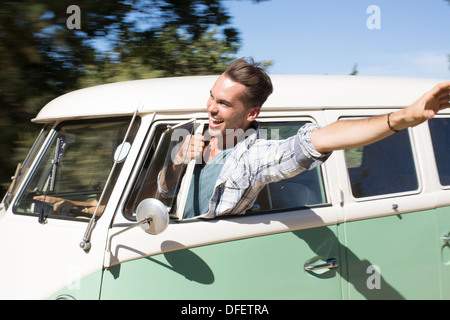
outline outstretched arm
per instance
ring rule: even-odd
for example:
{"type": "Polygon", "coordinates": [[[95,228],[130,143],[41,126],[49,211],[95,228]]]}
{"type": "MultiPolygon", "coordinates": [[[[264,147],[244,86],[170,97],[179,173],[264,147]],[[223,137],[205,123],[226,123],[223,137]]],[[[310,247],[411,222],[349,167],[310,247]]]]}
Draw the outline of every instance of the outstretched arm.
{"type": "Polygon", "coordinates": [[[437,85],[431,90],[425,94],[412,104],[406,108],[395,112],[389,115],[383,115],[365,119],[355,120],[341,120],[316,130],[311,133],[311,141],[316,150],[322,153],[327,153],[332,151],[352,148],[364,146],[373,143],[389,136],[397,131],[410,127],[416,126],[434,117],[438,111],[450,107],[450,82],[445,82],[437,85]],[[388,123],[389,118],[390,128],[388,123]]]}

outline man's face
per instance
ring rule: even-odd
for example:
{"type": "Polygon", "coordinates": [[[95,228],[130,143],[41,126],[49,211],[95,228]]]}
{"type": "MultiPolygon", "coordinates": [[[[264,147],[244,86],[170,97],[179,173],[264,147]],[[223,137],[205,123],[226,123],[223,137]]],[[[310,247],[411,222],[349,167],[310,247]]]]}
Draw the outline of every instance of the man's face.
{"type": "Polygon", "coordinates": [[[207,109],[209,117],[209,134],[212,136],[225,136],[227,129],[243,129],[244,131],[248,129],[251,122],[258,116],[260,108],[257,106],[249,107],[244,105],[243,96],[246,86],[232,80],[224,74],[222,74],[215,83],[210,92],[210,97],[207,103],[207,109]]]}

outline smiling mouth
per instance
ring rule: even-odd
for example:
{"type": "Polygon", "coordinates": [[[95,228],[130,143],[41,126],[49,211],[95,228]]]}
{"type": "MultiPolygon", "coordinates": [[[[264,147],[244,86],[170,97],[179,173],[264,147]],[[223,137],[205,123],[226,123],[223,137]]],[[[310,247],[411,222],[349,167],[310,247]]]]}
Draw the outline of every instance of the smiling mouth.
{"type": "Polygon", "coordinates": [[[209,119],[213,124],[218,125],[224,122],[223,120],[217,119],[210,117],[209,118],[209,119]]]}

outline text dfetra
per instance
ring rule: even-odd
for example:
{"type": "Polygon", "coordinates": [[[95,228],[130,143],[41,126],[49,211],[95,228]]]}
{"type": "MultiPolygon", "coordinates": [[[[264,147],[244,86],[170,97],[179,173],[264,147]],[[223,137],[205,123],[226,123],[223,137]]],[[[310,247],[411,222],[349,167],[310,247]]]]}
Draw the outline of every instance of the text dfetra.
{"type": "Polygon", "coordinates": [[[186,307],[182,307],[181,314],[186,315],[208,315],[209,317],[213,316],[215,312],[220,313],[240,315],[250,314],[248,315],[263,314],[270,314],[266,305],[238,305],[240,304],[232,305],[225,305],[225,309],[221,308],[218,308],[210,306],[207,307],[203,306],[194,306],[190,304],[186,307]]]}

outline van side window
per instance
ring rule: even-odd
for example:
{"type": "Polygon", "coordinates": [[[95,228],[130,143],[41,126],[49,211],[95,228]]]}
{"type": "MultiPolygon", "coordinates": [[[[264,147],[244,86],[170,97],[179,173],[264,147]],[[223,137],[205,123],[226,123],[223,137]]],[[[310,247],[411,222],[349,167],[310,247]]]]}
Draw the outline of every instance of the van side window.
{"type": "Polygon", "coordinates": [[[176,180],[175,178],[176,185],[174,185],[172,190],[165,192],[158,183],[160,177],[164,172],[163,167],[172,166],[173,156],[178,148],[182,146],[185,139],[189,139],[199,125],[194,121],[187,121],[187,122],[175,125],[167,124],[158,124],[156,127],[150,142],[148,149],[145,153],[145,158],[134,183],[134,185],[126,203],[123,214],[125,218],[132,221],[136,220],[136,210],[141,201],[147,198],[154,198],[160,200],[167,208],[172,217],[177,209],[177,196],[182,178],[184,174],[182,169],[176,180]]]}
{"type": "Polygon", "coordinates": [[[418,182],[408,130],[403,130],[383,140],[364,147],[351,149],[345,151],[345,159],[351,186],[352,193],[355,198],[374,196],[417,190],[418,188],[418,182]]]}
{"type": "MultiPolygon", "coordinates": [[[[260,193],[254,205],[253,211],[259,211],[285,209],[301,207],[327,203],[321,168],[320,166],[312,170],[305,171],[294,177],[267,185],[260,193]]],[[[261,135],[269,139],[285,139],[296,134],[299,128],[307,122],[266,122],[260,124],[261,135]]]]}
{"type": "Polygon", "coordinates": [[[132,144],[140,123],[139,117],[131,124],[129,118],[115,118],[103,120],[86,120],[62,122],[52,131],[44,150],[40,156],[39,163],[33,170],[13,209],[15,214],[38,215],[40,221],[42,217],[87,221],[95,213],[97,219],[101,216],[104,208],[113,189],[113,184],[109,184],[105,190],[107,179],[114,182],[119,174],[126,156],[123,146],[132,144]],[[121,144],[126,136],[128,141],[121,144]],[[113,166],[116,160],[117,165],[113,166]]]}
{"type": "Polygon", "coordinates": [[[435,118],[428,121],[429,125],[435,157],[441,185],[446,186],[450,185],[450,123],[450,119],[446,118],[435,118]]]}

